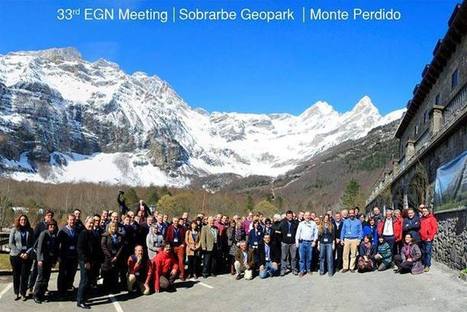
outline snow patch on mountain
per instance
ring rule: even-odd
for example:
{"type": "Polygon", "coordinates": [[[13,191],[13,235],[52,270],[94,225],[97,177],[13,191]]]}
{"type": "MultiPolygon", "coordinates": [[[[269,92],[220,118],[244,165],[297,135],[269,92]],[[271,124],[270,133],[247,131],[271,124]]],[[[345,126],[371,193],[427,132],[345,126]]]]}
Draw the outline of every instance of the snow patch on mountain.
{"type": "Polygon", "coordinates": [[[189,183],[191,176],[203,176],[211,174],[234,173],[242,176],[255,175],[277,176],[291,170],[304,161],[329,148],[345,141],[363,137],[372,129],[399,119],[404,110],[395,111],[385,116],[381,115],[368,96],[363,97],[349,112],[339,113],[326,101],[319,101],[298,116],[284,113],[272,114],[257,114],[208,112],[200,108],[193,109],[178,96],[168,83],[155,76],[149,76],[142,72],[128,74],[122,71],[117,64],[102,59],[95,62],[84,61],[78,51],[71,48],[37,51],[14,52],[0,57],[0,101],[2,96],[2,84],[6,87],[4,104],[0,104],[0,136],[16,133],[23,125],[27,125],[27,136],[36,138],[27,144],[16,143],[22,154],[15,159],[0,154],[0,170],[15,178],[57,183],[82,181],[137,185],[164,184],[181,186],[189,183]],[[49,158],[47,168],[39,168],[33,159],[34,152],[49,158]],[[43,108],[53,115],[36,117],[35,114],[43,108]],[[65,139],[60,132],[64,129],[70,133],[65,139]],[[86,149],[81,148],[81,141],[86,142],[86,149]]]}

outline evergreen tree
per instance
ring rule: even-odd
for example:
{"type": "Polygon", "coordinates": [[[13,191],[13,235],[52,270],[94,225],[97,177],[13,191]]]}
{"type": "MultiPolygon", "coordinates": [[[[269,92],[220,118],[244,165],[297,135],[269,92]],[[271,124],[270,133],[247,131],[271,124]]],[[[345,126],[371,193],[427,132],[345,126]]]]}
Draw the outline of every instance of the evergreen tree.
{"type": "Polygon", "coordinates": [[[356,180],[352,179],[347,183],[347,184],[343,194],[341,198],[341,201],[344,208],[348,209],[352,209],[356,207],[356,206],[361,207],[365,206],[364,205],[363,199],[363,195],[360,190],[360,185],[356,180]]]}
{"type": "Polygon", "coordinates": [[[126,204],[130,209],[131,211],[131,206],[138,204],[139,198],[134,188],[130,188],[125,192],[124,196],[126,204]]]}
{"type": "Polygon", "coordinates": [[[249,211],[253,211],[254,207],[254,202],[252,197],[249,193],[246,200],[246,211],[251,212],[249,211]]]}
{"type": "Polygon", "coordinates": [[[155,186],[150,186],[147,194],[146,201],[148,205],[156,205],[159,199],[160,199],[159,196],[157,189],[155,186]]]}

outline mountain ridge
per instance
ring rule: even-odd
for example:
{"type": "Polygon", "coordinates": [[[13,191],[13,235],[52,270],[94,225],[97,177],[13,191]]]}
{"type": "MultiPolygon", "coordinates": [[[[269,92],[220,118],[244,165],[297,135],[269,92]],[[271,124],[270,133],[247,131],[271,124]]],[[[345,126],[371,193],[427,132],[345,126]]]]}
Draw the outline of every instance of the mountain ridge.
{"type": "Polygon", "coordinates": [[[73,48],[13,52],[0,56],[0,138],[0,167],[5,175],[18,179],[60,183],[78,181],[147,185],[152,184],[187,185],[192,177],[231,173],[243,176],[256,175],[278,176],[294,168],[302,162],[323,151],[342,142],[363,137],[372,129],[400,118],[402,109],[382,116],[368,96],[363,97],[349,112],[339,113],[327,102],[319,101],[297,116],[286,113],[266,114],[209,112],[189,106],[168,83],[156,76],[149,76],[139,71],[129,74],[123,72],[117,64],[101,59],[91,63],[82,59],[79,51],[73,48]],[[98,173],[103,163],[113,164],[103,171],[108,177],[98,173]],[[80,172],[91,172],[87,176],[80,172]]]}

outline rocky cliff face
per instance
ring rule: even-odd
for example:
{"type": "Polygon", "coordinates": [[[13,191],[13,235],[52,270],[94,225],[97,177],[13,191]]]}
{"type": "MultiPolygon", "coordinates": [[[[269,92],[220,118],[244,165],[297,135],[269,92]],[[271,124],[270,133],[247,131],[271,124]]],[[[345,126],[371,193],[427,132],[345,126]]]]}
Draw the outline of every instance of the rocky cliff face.
{"type": "Polygon", "coordinates": [[[0,57],[0,174],[22,179],[56,182],[75,181],[139,184],[167,184],[182,185],[189,182],[190,177],[229,173],[245,176],[257,174],[275,176],[294,168],[305,160],[343,141],[363,137],[374,127],[401,117],[400,111],[383,118],[368,97],[364,97],[349,113],[338,113],[327,103],[319,102],[298,116],[286,114],[270,114],[209,113],[189,107],[167,83],[154,76],[150,77],[140,72],[126,74],[116,64],[103,60],[88,63],[73,49],[50,49],[45,51],[15,52],[0,57]]]}

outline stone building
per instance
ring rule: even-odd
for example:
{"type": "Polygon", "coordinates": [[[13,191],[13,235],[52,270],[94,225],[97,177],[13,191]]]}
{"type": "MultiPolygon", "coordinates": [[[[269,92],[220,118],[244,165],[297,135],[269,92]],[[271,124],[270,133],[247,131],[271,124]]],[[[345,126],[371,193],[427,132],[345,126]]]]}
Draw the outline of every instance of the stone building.
{"type": "Polygon", "coordinates": [[[423,202],[432,206],[440,226],[439,233],[434,245],[434,258],[456,269],[467,268],[467,208],[465,204],[443,210],[433,202],[433,192],[438,168],[449,162],[467,150],[467,0],[461,4],[457,5],[448,23],[448,30],[443,39],[438,41],[434,49],[432,62],[423,69],[421,82],[414,87],[412,99],[407,103],[407,111],[403,117],[395,134],[399,141],[400,158],[393,161],[393,167],[386,170],[367,201],[367,210],[375,206],[388,206],[401,209],[416,207],[423,202]]]}

